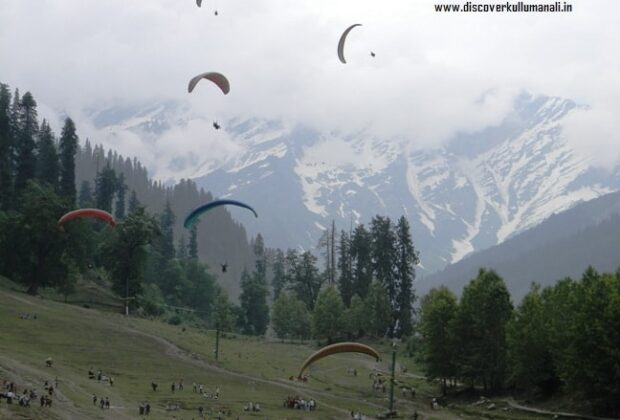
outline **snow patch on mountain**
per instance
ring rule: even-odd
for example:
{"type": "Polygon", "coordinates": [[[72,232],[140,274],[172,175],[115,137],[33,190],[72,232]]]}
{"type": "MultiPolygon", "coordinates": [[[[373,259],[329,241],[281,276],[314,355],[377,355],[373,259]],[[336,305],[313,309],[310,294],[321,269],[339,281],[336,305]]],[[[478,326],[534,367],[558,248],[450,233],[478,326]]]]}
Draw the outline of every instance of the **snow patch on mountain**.
{"type": "Polygon", "coordinates": [[[290,122],[240,119],[221,122],[222,130],[213,130],[210,121],[190,113],[185,107],[168,104],[150,108],[123,117],[111,110],[103,113],[96,120],[101,131],[120,136],[131,134],[130,141],[156,141],[158,146],[150,159],[160,175],[173,179],[190,176],[215,195],[245,200],[260,208],[258,220],[243,214],[238,216],[251,236],[261,232],[269,245],[282,248],[312,249],[325,228],[335,219],[338,228],[348,231],[352,223],[367,223],[378,213],[394,220],[404,214],[410,222],[415,246],[420,252],[424,270],[434,271],[471,253],[494,245],[583,200],[589,200],[620,188],[620,176],[593,170],[589,160],[575,152],[562,136],[562,125],[568,116],[580,108],[573,102],[560,98],[536,97],[525,94],[515,100],[513,112],[501,123],[476,133],[460,133],[439,148],[416,148],[412,139],[382,139],[363,131],[355,133],[322,132],[290,122]]]}

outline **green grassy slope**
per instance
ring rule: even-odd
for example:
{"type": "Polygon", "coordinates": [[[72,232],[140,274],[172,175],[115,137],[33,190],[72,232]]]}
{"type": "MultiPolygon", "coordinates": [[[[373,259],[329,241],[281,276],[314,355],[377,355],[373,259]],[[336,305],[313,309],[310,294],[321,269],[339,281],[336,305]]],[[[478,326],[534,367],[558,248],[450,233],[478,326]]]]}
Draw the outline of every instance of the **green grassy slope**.
{"type": "MultiPolygon", "coordinates": [[[[25,388],[37,388],[41,393],[45,379],[52,382],[57,376],[59,383],[52,408],[40,408],[38,402],[27,408],[7,404],[4,398],[0,403],[0,419],[139,419],[138,406],[141,401],[148,401],[152,407],[150,419],[198,419],[198,407],[203,406],[211,418],[218,410],[231,411],[231,418],[314,418],[318,419],[349,418],[348,410],[358,410],[369,416],[385,410],[387,403],[386,394],[372,390],[369,375],[373,370],[387,371],[387,347],[377,344],[385,354],[384,361],[377,363],[365,356],[351,355],[337,355],[319,362],[312,368],[310,380],[306,383],[291,381],[303,361],[315,348],[307,344],[288,344],[239,336],[228,335],[220,340],[220,361],[213,361],[215,339],[213,331],[206,332],[137,318],[126,318],[119,314],[65,304],[11,290],[5,281],[0,290],[0,383],[3,379],[14,381],[21,392],[25,388]],[[282,402],[289,395],[316,399],[318,408],[314,413],[282,408],[282,402]],[[204,384],[206,392],[211,393],[220,387],[220,399],[214,400],[192,392],[193,382],[204,384]],[[89,367],[114,377],[114,385],[88,378],[89,367]],[[110,398],[112,409],[102,410],[92,404],[92,394],[110,398]],[[262,413],[246,413],[242,408],[250,402],[261,402],[262,413]],[[171,384],[182,379],[185,390],[172,393],[171,384]],[[179,404],[180,410],[171,413],[165,410],[167,403],[179,404]],[[37,319],[20,319],[19,313],[37,314],[37,319]],[[359,373],[356,377],[346,374],[347,367],[355,367],[359,373]],[[53,358],[53,367],[45,367],[46,357],[53,358]],[[159,384],[157,392],[151,391],[151,380],[159,384]]],[[[456,418],[481,418],[482,412],[467,413],[458,407],[434,411],[428,410],[428,402],[435,386],[412,374],[400,379],[418,387],[418,394],[414,400],[398,395],[397,408],[401,414],[409,416],[416,410],[425,418],[445,419],[456,418]]],[[[492,418],[537,418],[499,410],[483,414],[492,418]]]]}

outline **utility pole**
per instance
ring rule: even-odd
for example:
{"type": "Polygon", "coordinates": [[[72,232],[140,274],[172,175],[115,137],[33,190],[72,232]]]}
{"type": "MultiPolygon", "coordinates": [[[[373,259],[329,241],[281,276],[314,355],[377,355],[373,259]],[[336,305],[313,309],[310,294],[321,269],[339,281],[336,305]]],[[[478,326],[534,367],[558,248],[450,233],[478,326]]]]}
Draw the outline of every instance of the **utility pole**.
{"type": "Polygon", "coordinates": [[[392,359],[391,372],[390,387],[389,410],[389,415],[392,416],[394,415],[394,394],[395,372],[396,350],[396,344],[394,341],[392,344],[393,351],[392,349],[392,359]]]}
{"type": "Polygon", "coordinates": [[[219,355],[219,338],[220,332],[219,325],[217,325],[216,328],[216,340],[215,355],[215,359],[217,362],[219,355]]]}
{"type": "Polygon", "coordinates": [[[129,295],[129,287],[128,282],[129,284],[129,280],[127,277],[126,282],[126,287],[125,306],[125,316],[128,316],[129,314],[128,306],[129,298],[128,293],[129,295]]]}

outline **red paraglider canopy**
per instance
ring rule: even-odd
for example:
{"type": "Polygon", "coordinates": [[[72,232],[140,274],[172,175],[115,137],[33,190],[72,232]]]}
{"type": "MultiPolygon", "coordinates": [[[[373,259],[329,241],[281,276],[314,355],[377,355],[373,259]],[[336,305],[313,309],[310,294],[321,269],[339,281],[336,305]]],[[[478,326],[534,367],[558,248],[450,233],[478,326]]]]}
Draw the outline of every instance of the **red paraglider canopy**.
{"type": "Polygon", "coordinates": [[[202,73],[194,77],[189,81],[188,88],[188,92],[191,93],[197,84],[200,80],[205,79],[209,80],[219,87],[224,94],[228,94],[230,90],[230,84],[227,78],[223,74],[216,72],[205,72],[207,73],[202,73]]]}
{"type": "Polygon", "coordinates": [[[58,221],[57,224],[61,230],[64,224],[64,223],[80,218],[88,217],[91,218],[96,218],[106,222],[112,226],[115,226],[116,224],[112,215],[104,210],[89,208],[84,208],[71,211],[62,216],[58,221]]]}

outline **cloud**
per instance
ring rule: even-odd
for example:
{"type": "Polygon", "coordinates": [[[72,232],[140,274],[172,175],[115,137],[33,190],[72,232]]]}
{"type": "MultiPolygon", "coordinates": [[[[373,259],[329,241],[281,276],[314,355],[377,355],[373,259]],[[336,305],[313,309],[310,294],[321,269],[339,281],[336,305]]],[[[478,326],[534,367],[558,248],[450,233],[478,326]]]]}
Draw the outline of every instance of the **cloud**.
{"type": "Polygon", "coordinates": [[[618,116],[617,112],[613,112],[608,108],[589,109],[579,109],[574,111],[564,120],[563,127],[563,134],[566,139],[578,154],[588,157],[594,165],[611,171],[620,161],[620,133],[618,130],[618,116]]]}
{"type": "MultiPolygon", "coordinates": [[[[620,92],[620,31],[615,22],[620,11],[620,1],[573,2],[574,12],[558,14],[435,14],[434,1],[302,0],[210,1],[197,8],[193,0],[104,1],[42,0],[35,3],[18,0],[2,0],[0,8],[0,80],[24,91],[29,90],[60,114],[81,115],[84,109],[99,109],[116,104],[134,104],[166,100],[187,101],[194,112],[210,117],[284,119],[302,122],[320,130],[356,131],[364,128],[381,137],[403,139],[417,147],[439,145],[459,131],[473,132],[500,121],[510,110],[512,98],[520,91],[570,98],[591,107],[593,115],[572,118],[565,131],[570,139],[585,129],[587,121],[620,114],[620,101],[609,92],[620,92]],[[214,86],[201,85],[189,96],[185,90],[190,77],[208,70],[223,72],[231,82],[231,94],[224,96],[214,86]],[[342,31],[353,22],[364,24],[351,32],[346,47],[347,65],[338,62],[335,46],[342,31]]],[[[189,163],[191,151],[200,141],[201,129],[176,128],[155,142],[129,136],[108,140],[163,169],[172,143],[189,163]]],[[[590,136],[591,152],[603,154],[594,162],[607,161],[610,155],[596,145],[607,146],[609,137],[590,136]]],[[[606,133],[619,130],[612,118],[605,118],[606,133]]]]}

